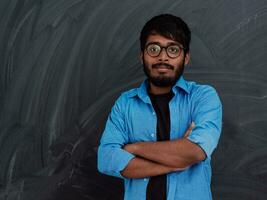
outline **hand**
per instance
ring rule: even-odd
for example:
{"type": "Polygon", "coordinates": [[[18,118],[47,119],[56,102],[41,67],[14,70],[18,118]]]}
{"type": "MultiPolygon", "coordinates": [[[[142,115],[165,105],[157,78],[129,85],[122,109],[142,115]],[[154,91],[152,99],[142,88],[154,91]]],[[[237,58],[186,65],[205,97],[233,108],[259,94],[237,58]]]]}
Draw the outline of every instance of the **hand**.
{"type": "Polygon", "coordinates": [[[124,150],[130,153],[134,154],[136,147],[137,146],[133,143],[134,144],[126,144],[123,148],[124,150]]]}
{"type": "Polygon", "coordinates": [[[185,133],[183,137],[186,138],[190,135],[195,126],[195,124],[196,123],[192,122],[189,127],[185,133]]]}
{"type": "Polygon", "coordinates": [[[173,168],[173,172],[183,171],[189,168],[190,167],[186,167],[182,168],[173,168]]]}

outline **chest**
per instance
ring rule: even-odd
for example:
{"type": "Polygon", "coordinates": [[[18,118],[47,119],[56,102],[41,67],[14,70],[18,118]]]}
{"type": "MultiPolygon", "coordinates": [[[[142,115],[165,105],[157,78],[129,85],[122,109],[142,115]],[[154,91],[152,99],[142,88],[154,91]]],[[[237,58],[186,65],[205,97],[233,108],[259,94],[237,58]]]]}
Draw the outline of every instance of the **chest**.
{"type": "MultiPolygon", "coordinates": [[[[151,103],[145,103],[140,100],[138,101],[133,101],[128,104],[125,118],[127,133],[128,131],[129,138],[132,143],[142,141],[157,141],[157,115],[155,110],[151,103]]],[[[169,103],[170,131],[170,140],[175,139],[182,138],[184,134],[192,120],[191,109],[191,104],[189,98],[185,97],[181,98],[174,97],[169,103]]]]}

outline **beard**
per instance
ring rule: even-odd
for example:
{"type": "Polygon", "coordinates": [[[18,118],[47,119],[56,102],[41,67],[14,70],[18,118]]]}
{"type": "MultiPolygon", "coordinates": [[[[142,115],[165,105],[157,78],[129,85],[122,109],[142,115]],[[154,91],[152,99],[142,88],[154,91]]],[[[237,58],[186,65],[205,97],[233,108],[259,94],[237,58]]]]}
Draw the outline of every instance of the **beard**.
{"type": "MultiPolygon", "coordinates": [[[[183,73],[184,69],[185,57],[182,62],[176,67],[175,75],[173,76],[165,76],[164,74],[156,76],[152,76],[149,69],[143,58],[143,68],[144,72],[148,78],[149,82],[158,87],[167,87],[175,85],[178,80],[179,80],[183,73]]],[[[156,63],[151,66],[152,68],[156,68],[160,66],[161,65],[163,65],[168,68],[174,71],[175,67],[166,63],[156,63]]]]}

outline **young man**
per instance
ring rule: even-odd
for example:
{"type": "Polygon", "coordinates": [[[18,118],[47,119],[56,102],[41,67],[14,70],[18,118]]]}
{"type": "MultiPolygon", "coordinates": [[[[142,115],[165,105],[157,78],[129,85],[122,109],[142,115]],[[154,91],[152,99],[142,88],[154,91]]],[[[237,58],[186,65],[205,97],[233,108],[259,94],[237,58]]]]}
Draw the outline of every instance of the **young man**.
{"type": "Polygon", "coordinates": [[[216,147],[220,136],[222,120],[222,108],[220,100],[215,90],[210,86],[187,81],[182,77],[184,66],[188,64],[190,58],[189,49],[191,33],[187,25],[181,18],[168,14],[164,14],[154,17],[146,23],[141,32],[140,40],[141,44],[140,58],[147,78],[139,87],[123,93],[116,101],[108,118],[98,151],[98,168],[100,172],[110,175],[123,178],[125,182],[125,191],[124,200],[165,200],[208,200],[212,199],[210,187],[211,177],[211,154],[216,147]]]}

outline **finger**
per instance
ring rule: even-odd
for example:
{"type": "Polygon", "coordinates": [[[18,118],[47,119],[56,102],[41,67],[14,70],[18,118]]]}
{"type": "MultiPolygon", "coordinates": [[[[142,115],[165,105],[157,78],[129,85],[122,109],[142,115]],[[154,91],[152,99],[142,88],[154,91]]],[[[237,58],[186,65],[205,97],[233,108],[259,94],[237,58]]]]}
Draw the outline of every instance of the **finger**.
{"type": "Polygon", "coordinates": [[[189,136],[191,132],[192,131],[188,129],[185,134],[184,137],[185,138],[189,136]]]}
{"type": "Polygon", "coordinates": [[[182,171],[188,169],[188,167],[184,167],[186,168],[175,168],[174,171],[182,171]]]}
{"type": "Polygon", "coordinates": [[[194,128],[195,126],[195,124],[196,123],[192,122],[186,132],[184,136],[184,137],[188,137],[194,128]]]}
{"type": "Polygon", "coordinates": [[[195,123],[193,121],[190,125],[189,129],[192,131],[194,129],[195,125],[195,123]]]}

